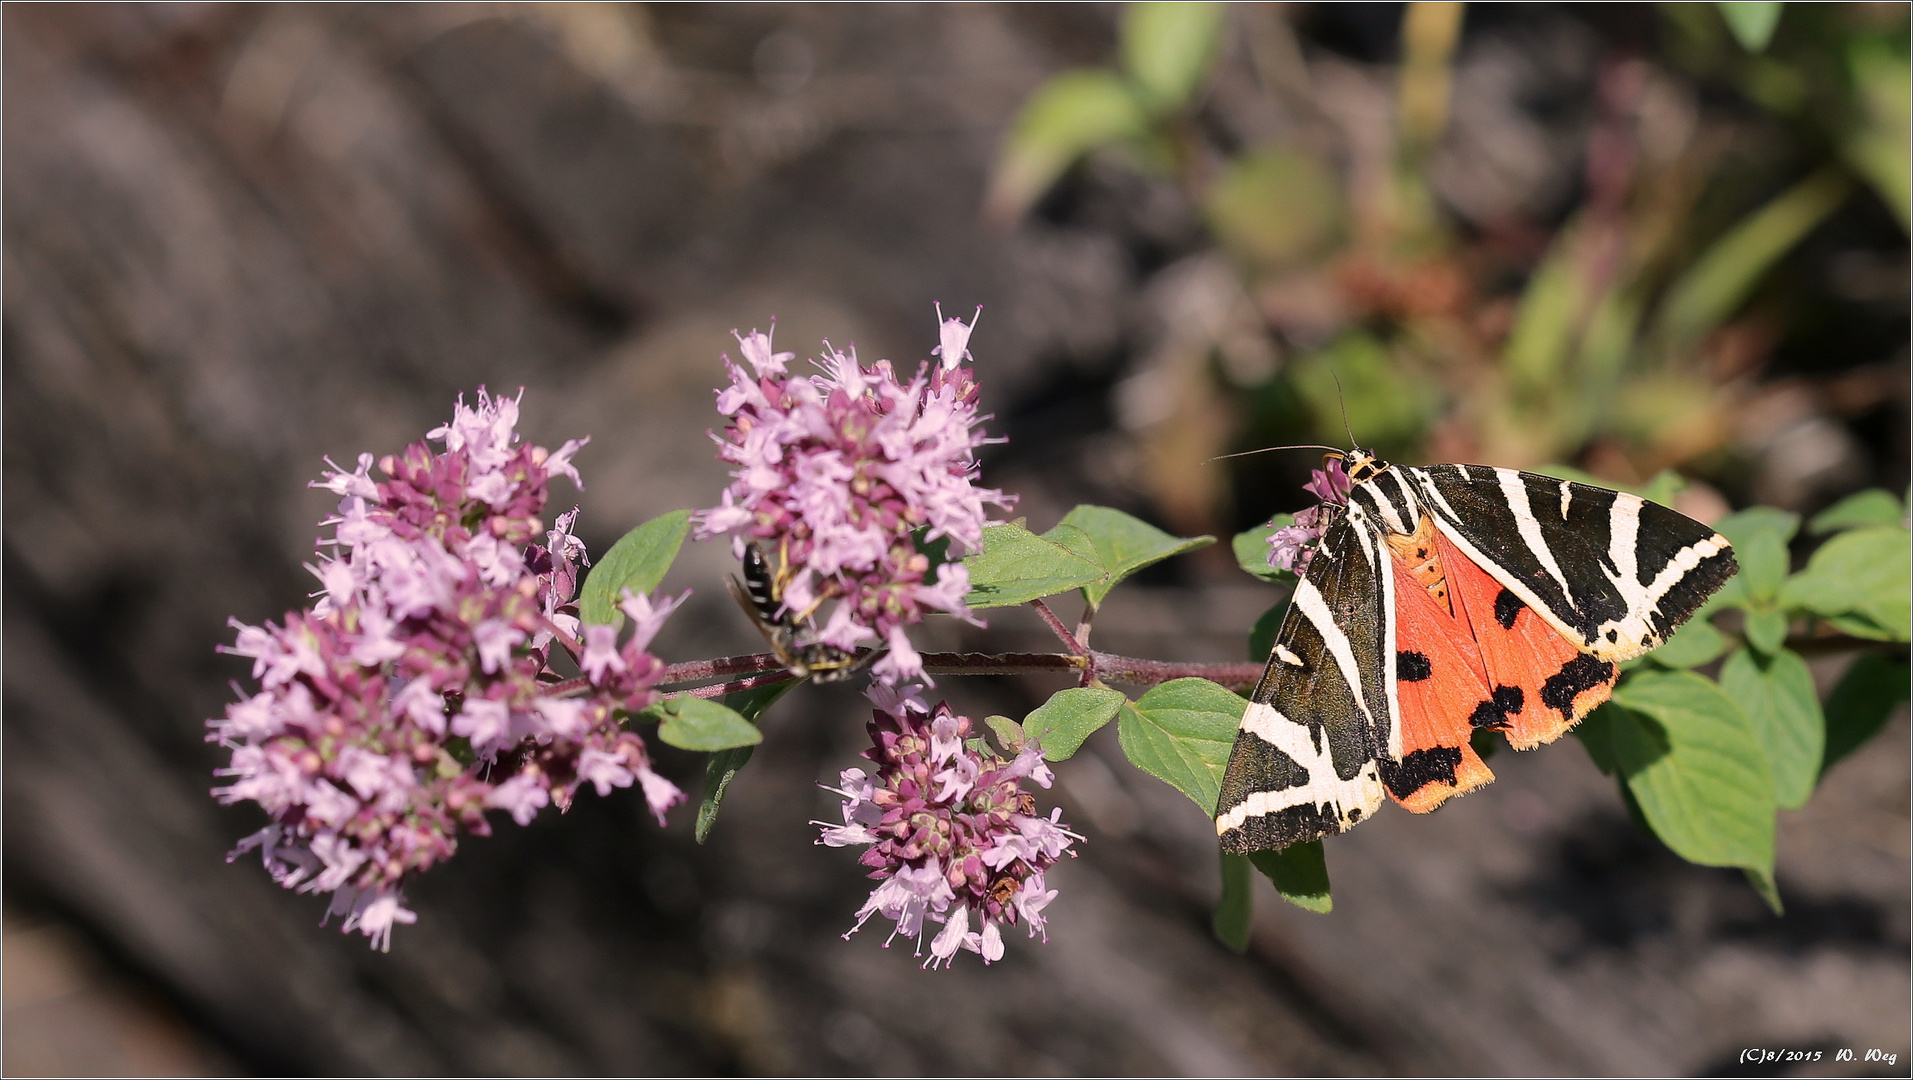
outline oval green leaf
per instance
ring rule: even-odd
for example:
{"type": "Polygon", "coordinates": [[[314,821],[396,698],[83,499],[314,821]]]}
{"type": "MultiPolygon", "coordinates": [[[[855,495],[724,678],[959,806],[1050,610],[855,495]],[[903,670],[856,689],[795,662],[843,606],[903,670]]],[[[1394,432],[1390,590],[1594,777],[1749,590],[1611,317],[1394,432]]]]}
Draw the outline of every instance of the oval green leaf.
{"type": "Polygon", "coordinates": [[[1212,931],[1218,940],[1238,955],[1247,951],[1253,914],[1252,867],[1247,857],[1222,851],[1220,862],[1222,890],[1212,921],[1212,931]]]}
{"type": "Polygon", "coordinates": [[[760,743],[763,738],[761,731],[741,714],[720,702],[704,698],[677,697],[666,699],[646,708],[640,715],[659,722],[659,738],[667,744],[689,751],[710,752],[727,750],[760,743]]]}
{"type": "Polygon", "coordinates": [[[1909,668],[1904,660],[1875,655],[1860,657],[1845,673],[1828,697],[1825,705],[1826,741],[1823,757],[1822,773],[1870,739],[1886,722],[1898,705],[1909,699],[1909,668]]]}
{"type": "Polygon", "coordinates": [[[1826,724],[1808,667],[1800,656],[1784,649],[1765,659],[1743,648],[1730,656],[1720,671],[1720,688],[1738,704],[1749,720],[1767,756],[1777,802],[1782,808],[1796,809],[1807,803],[1820,773],[1826,735],[1826,724]]]}
{"type": "Polygon", "coordinates": [[[1208,546],[1216,541],[1210,536],[1178,538],[1132,516],[1112,508],[1090,505],[1079,505],[1070,511],[1058,526],[1043,536],[1096,562],[1103,570],[1104,580],[1083,585],[1082,590],[1092,608],[1098,606],[1114,585],[1144,567],[1182,553],[1208,546]],[[1087,547],[1064,530],[1067,526],[1079,531],[1087,539],[1087,547]]]}
{"type": "Polygon", "coordinates": [[[1803,571],[1788,581],[1782,596],[1783,605],[1803,607],[1825,617],[1856,613],[1896,640],[1906,641],[1913,632],[1913,574],[1909,574],[1909,531],[1901,526],[1868,526],[1840,533],[1816,550],[1803,571]]]}
{"type": "Polygon", "coordinates": [[[1808,531],[1816,535],[1824,535],[1870,525],[1886,526],[1904,524],[1906,509],[1893,494],[1883,489],[1876,488],[1858,492],[1841,500],[1812,518],[1808,525],[1808,531]]]}
{"type": "Polygon", "coordinates": [[[1711,662],[1725,652],[1728,645],[1727,639],[1706,619],[1696,617],[1683,626],[1663,645],[1648,655],[1655,663],[1668,668],[1690,668],[1711,662]]]}
{"type": "Polygon", "coordinates": [[[1770,656],[1780,651],[1785,643],[1789,622],[1784,613],[1770,609],[1748,611],[1744,620],[1743,631],[1747,642],[1762,654],[1770,656]]]}
{"type": "MultiPolygon", "coordinates": [[[[983,550],[963,560],[970,577],[970,590],[965,602],[974,609],[1016,605],[1101,581],[1105,572],[1095,561],[1050,539],[1037,535],[1014,523],[995,523],[983,528],[983,550]]],[[[1089,542],[1086,537],[1073,542],[1085,547],[1089,542]]]]}
{"type": "Polygon", "coordinates": [[[1253,852],[1248,857],[1252,864],[1274,884],[1278,892],[1287,902],[1310,911],[1327,914],[1333,906],[1322,841],[1316,840],[1279,850],[1253,852]]]}
{"type": "Polygon", "coordinates": [[[1293,525],[1293,515],[1277,514],[1268,524],[1236,534],[1232,539],[1232,550],[1241,569],[1255,577],[1272,582],[1294,582],[1297,577],[1293,573],[1273,567],[1268,563],[1268,539],[1275,531],[1293,525]]]}
{"type": "Polygon", "coordinates": [[[1615,762],[1652,830],[1682,858],[1705,865],[1745,867],[1772,872],[1776,800],[1766,753],[1742,710],[1717,685],[1694,673],[1643,670],[1615,690],[1608,728],[1615,762]]]}
{"type": "Polygon", "coordinates": [[[580,618],[586,624],[622,624],[623,615],[618,606],[625,588],[636,593],[649,593],[659,585],[675,559],[688,532],[690,511],[677,509],[635,527],[610,548],[587,575],[580,599],[580,618]]]}
{"type": "Polygon", "coordinates": [[[1123,14],[1120,45],[1124,68],[1145,102],[1153,109],[1165,111],[1184,106],[1205,80],[1215,58],[1225,8],[1221,3],[1193,2],[1145,2],[1129,4],[1123,14]]]}
{"type": "Polygon", "coordinates": [[[1099,687],[1079,687],[1060,690],[1025,718],[1021,727],[1023,737],[1038,742],[1047,761],[1061,761],[1073,756],[1090,735],[1114,718],[1127,699],[1120,691],[1099,687]]]}
{"type": "Polygon", "coordinates": [[[1154,687],[1135,703],[1123,703],[1118,716],[1120,742],[1127,758],[1136,766],[1166,782],[1192,799],[1207,814],[1214,814],[1222,776],[1247,701],[1218,684],[1200,678],[1182,678],[1154,687]]]}

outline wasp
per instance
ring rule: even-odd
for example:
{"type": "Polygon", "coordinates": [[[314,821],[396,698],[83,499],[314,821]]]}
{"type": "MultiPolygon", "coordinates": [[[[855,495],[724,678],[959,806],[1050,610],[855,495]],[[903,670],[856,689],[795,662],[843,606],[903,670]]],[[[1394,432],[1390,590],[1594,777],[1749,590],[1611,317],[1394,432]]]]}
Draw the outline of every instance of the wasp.
{"type": "Polygon", "coordinates": [[[843,680],[865,665],[875,653],[867,651],[852,653],[825,643],[800,641],[808,625],[810,612],[799,614],[783,607],[783,589],[789,577],[789,570],[780,554],[780,571],[774,574],[756,543],[746,545],[742,563],[743,582],[734,577],[727,579],[731,594],[767,641],[771,650],[792,674],[824,683],[843,680]]]}

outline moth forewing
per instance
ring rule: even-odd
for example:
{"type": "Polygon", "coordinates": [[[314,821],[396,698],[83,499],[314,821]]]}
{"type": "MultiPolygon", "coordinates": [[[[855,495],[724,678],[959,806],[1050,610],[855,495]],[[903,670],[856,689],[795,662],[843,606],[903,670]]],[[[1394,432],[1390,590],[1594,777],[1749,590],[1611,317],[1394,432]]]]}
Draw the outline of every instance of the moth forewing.
{"type": "Polygon", "coordinates": [[[1563,637],[1597,659],[1618,663],[1656,648],[1738,569],[1729,543],[1710,528],[1665,507],[1625,493],[1514,470],[1462,465],[1404,467],[1441,531],[1464,554],[1523,601],[1563,637]]]}
{"type": "Polygon", "coordinates": [[[1221,787],[1216,819],[1218,835],[1226,851],[1243,852],[1284,847],[1343,831],[1374,813],[1385,796],[1378,772],[1370,701],[1380,712],[1382,671],[1373,664],[1358,663],[1357,655],[1379,653],[1381,584],[1360,532],[1345,519],[1329,527],[1314,561],[1298,585],[1263,677],[1253,693],[1234,744],[1221,787]]]}

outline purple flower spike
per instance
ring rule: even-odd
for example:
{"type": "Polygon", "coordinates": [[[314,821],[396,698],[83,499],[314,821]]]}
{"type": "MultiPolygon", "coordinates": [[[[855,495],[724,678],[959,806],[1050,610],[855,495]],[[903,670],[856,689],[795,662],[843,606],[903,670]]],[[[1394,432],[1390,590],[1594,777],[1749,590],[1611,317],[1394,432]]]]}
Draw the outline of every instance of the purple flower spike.
{"type": "Polygon", "coordinates": [[[1014,498],[976,485],[975,449],[991,441],[980,430],[977,383],[963,365],[972,326],[953,318],[940,324],[939,364],[925,364],[905,383],[887,360],[861,367],[854,354],[830,349],[810,376],[785,373],[792,353],[774,353],[767,334],[736,335],[749,370],[725,357],[731,384],[717,393],[717,407],[731,422],[718,441],[720,458],[736,466],[720,505],[694,515],[697,538],[730,535],[738,558],[755,541],[779,579],[783,608],[797,616],[808,644],[822,643],[848,652],[867,645],[888,651],[872,668],[876,680],[893,685],[924,678],[921,659],[903,631],[933,610],[967,618],[968,572],[954,560],[932,570],[915,541],[948,539],[953,560],[980,549],[987,504],[1008,509],[1014,498]]]}
{"type": "Polygon", "coordinates": [[[257,801],[274,822],[237,845],[232,857],[257,848],[272,876],[285,887],[331,894],[329,912],[385,950],[394,927],[417,920],[403,905],[402,888],[412,876],[455,853],[459,831],[489,835],[486,810],[500,810],[523,826],[549,803],[564,808],[583,784],[603,794],[638,781],[659,816],[683,794],[652,771],[644,743],[616,720],[651,703],[664,666],[645,649],[677,602],[628,596],[624,609],[638,629],[621,647],[610,627],[580,628],[574,600],[586,552],[571,530],[577,511],[560,515],[550,531],[540,521],[552,475],[578,479],[570,459],[585,440],[568,441],[557,453],[518,441],[518,399],[491,397],[481,388],[474,407],[458,401],[452,420],[403,452],[377,462],[363,454],[351,472],[337,466],[315,485],[342,496],[315,573],[323,588],[314,607],[257,628],[239,623],[230,653],[250,657],[260,691],[229,706],[208,737],[231,750],[221,802],[257,801]],[[556,640],[581,659],[588,683],[581,696],[550,695],[549,647],[556,640]]]}
{"type": "Polygon", "coordinates": [[[869,696],[878,706],[868,727],[874,746],[862,755],[877,766],[874,777],[855,767],[840,774],[843,824],[814,822],[822,831],[817,843],[829,846],[869,845],[860,860],[879,883],[858,913],[850,936],[876,914],[895,923],[891,936],[914,939],[920,956],[927,923],[943,924],[930,943],[925,967],[947,966],[959,949],[979,953],[987,965],[1003,956],[1002,927],[1023,924],[1032,937],[1046,932],[1043,911],[1056,894],[1045,887],[1044,873],[1080,838],[1060,823],[1060,807],[1044,818],[1019,782],[1029,776],[1046,788],[1052,778],[1035,745],[1025,746],[1013,761],[965,745],[974,725],[941,702],[932,710],[925,706],[914,683],[872,687],[869,696]]]}
{"type": "Polygon", "coordinates": [[[1326,460],[1323,467],[1312,471],[1310,480],[1303,488],[1321,502],[1294,515],[1293,524],[1275,531],[1268,539],[1270,546],[1268,562],[1274,568],[1304,575],[1323,534],[1348,501],[1351,484],[1342,459],[1338,457],[1326,460]]]}

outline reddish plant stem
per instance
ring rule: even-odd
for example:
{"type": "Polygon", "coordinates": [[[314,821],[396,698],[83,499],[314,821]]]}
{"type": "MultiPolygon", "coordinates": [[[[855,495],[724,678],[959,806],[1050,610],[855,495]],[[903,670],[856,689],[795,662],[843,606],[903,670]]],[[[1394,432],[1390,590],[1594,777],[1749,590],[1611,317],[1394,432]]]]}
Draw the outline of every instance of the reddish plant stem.
{"type": "Polygon", "coordinates": [[[1085,654],[1085,650],[1078,640],[1041,598],[1031,600],[1029,603],[1060,640],[1071,655],[1081,656],[1085,654]]]}
{"type": "Polygon", "coordinates": [[[791,680],[797,677],[787,670],[781,669],[733,681],[718,683],[673,692],[668,696],[683,697],[716,698],[724,695],[791,680]]]}
{"type": "MultiPolygon", "coordinates": [[[[1078,673],[1108,682],[1147,686],[1183,677],[1202,677],[1233,688],[1252,687],[1262,672],[1262,664],[1159,661],[1091,650],[1082,656],[1059,653],[975,653],[929,652],[922,654],[925,672],[940,675],[1008,675],[1047,672],[1078,673]]],[[[715,697],[795,678],[773,653],[766,653],[668,665],[659,685],[695,681],[728,674],[748,674],[745,678],[670,691],[681,696],[715,697]]],[[[547,685],[547,692],[560,697],[590,688],[584,676],[547,685]]]]}
{"type": "Polygon", "coordinates": [[[1178,678],[1195,677],[1207,679],[1233,689],[1249,689],[1260,679],[1265,665],[1261,663],[1224,663],[1174,662],[1122,656],[1092,650],[1090,654],[1095,675],[1105,681],[1135,685],[1152,686],[1178,678]]]}
{"type": "Polygon", "coordinates": [[[660,680],[663,685],[688,682],[698,682],[730,675],[745,674],[781,669],[783,664],[773,653],[761,653],[696,661],[690,661],[668,665],[660,680]]]}

